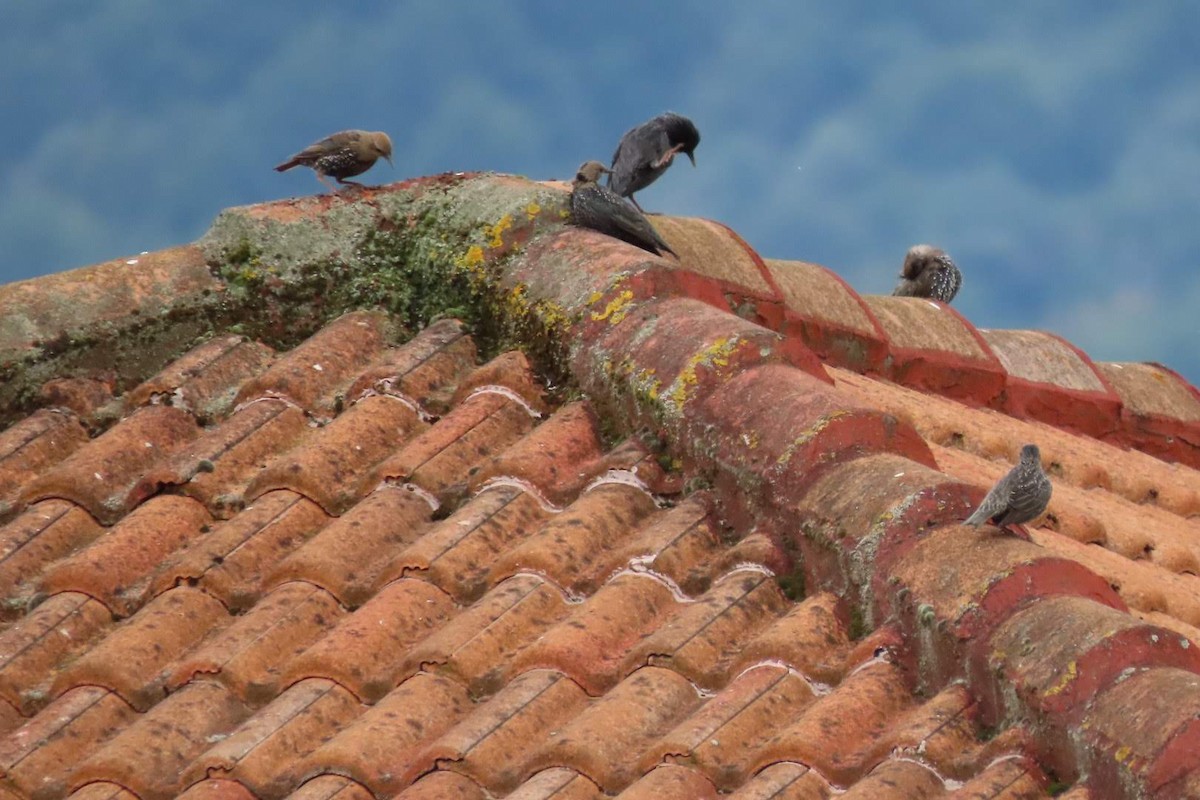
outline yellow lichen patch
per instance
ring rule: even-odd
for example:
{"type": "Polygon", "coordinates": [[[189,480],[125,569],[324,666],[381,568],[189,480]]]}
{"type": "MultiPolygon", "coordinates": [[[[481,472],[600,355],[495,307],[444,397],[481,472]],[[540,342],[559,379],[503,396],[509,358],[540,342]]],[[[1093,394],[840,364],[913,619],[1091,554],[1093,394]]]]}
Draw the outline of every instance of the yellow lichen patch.
{"type": "Polygon", "coordinates": [[[592,312],[591,317],[592,321],[603,321],[607,320],[614,325],[619,324],[627,315],[634,298],[632,290],[625,290],[610,301],[602,312],[592,312]]]}
{"type": "Polygon", "coordinates": [[[526,216],[529,221],[533,221],[541,211],[541,206],[536,202],[530,202],[524,209],[526,216]]]}
{"type": "Polygon", "coordinates": [[[805,445],[818,435],[833,421],[850,413],[846,411],[835,411],[821,417],[816,423],[805,430],[791,442],[777,460],[777,464],[782,466],[788,463],[798,449],[805,445]]]}
{"type": "Polygon", "coordinates": [[[1047,689],[1044,694],[1048,697],[1054,696],[1061,693],[1068,685],[1076,679],[1078,672],[1078,667],[1076,661],[1071,661],[1062,675],[1055,684],[1047,689]]]}
{"type": "Polygon", "coordinates": [[[1120,746],[1114,753],[1115,760],[1122,764],[1131,758],[1132,750],[1129,746],[1120,746]]]}
{"type": "Polygon", "coordinates": [[[730,356],[740,343],[738,336],[719,338],[712,343],[689,358],[684,368],[672,383],[667,395],[667,405],[677,412],[681,411],[691,391],[699,383],[698,371],[699,367],[720,368],[728,366],[730,356]]]}
{"type": "Polygon", "coordinates": [[[566,220],[570,218],[570,214],[569,210],[562,209],[558,212],[560,219],[566,220]]]}
{"type": "Polygon", "coordinates": [[[488,241],[488,246],[493,249],[502,247],[504,243],[503,238],[503,234],[512,227],[513,222],[511,214],[506,214],[498,221],[493,225],[484,225],[484,234],[488,241]]]}
{"type": "Polygon", "coordinates": [[[466,253],[458,259],[458,266],[470,270],[472,270],[482,265],[484,261],[484,253],[483,248],[478,245],[473,245],[468,248],[466,253]]]}

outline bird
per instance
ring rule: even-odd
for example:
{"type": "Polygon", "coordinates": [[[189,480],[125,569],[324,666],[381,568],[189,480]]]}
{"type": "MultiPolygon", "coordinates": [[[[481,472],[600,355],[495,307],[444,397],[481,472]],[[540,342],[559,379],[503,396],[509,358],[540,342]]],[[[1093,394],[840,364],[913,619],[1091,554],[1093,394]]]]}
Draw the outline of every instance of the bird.
{"type": "Polygon", "coordinates": [[[623,198],[597,182],[601,174],[611,172],[600,161],[587,161],[580,166],[573,182],[569,202],[572,222],[576,225],[594,230],[657,254],[665,252],[676,255],[674,251],[661,237],[643,214],[636,210],[623,198]]]}
{"type": "Polygon", "coordinates": [[[997,482],[977,508],[963,523],[977,528],[986,521],[1006,530],[1010,525],[1021,524],[1037,518],[1045,511],[1052,494],[1052,486],[1041,465],[1039,447],[1035,444],[1026,444],[1022,447],[1019,463],[997,482]]]}
{"type": "Polygon", "coordinates": [[[310,145],[275,167],[276,171],[282,172],[297,166],[306,166],[313,169],[318,179],[336,193],[338,189],[326,180],[326,176],[335,178],[339,184],[361,186],[361,184],[345,179],[363,173],[370,169],[381,156],[391,164],[392,142],[387,133],[356,130],[346,130],[333,134],[310,145]]]}
{"type": "Polygon", "coordinates": [[[927,244],[919,244],[909,249],[904,260],[899,281],[893,292],[893,296],[907,296],[934,299],[948,304],[954,298],[962,284],[962,276],[960,271],[944,250],[927,244]]]}
{"type": "Polygon", "coordinates": [[[686,117],[672,112],[666,112],[632,128],[623,135],[613,156],[607,182],[608,187],[621,196],[628,198],[638,210],[642,210],[633,197],[634,193],[650,185],[670,166],[676,153],[683,152],[695,164],[694,151],[700,141],[700,134],[694,123],[686,117]]]}

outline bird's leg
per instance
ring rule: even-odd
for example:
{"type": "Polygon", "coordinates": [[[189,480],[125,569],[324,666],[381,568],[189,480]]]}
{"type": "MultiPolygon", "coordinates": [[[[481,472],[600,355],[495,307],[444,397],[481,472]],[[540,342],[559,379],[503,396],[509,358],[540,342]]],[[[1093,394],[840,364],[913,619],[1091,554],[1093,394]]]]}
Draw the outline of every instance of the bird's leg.
{"type": "Polygon", "coordinates": [[[672,147],[659,159],[652,163],[652,167],[656,169],[663,168],[669,165],[672,161],[675,154],[681,150],[683,146],[681,143],[672,147]]]}
{"type": "Polygon", "coordinates": [[[315,172],[317,179],[334,194],[338,194],[338,188],[327,180],[325,176],[320,172],[315,172]]]}
{"type": "Polygon", "coordinates": [[[646,213],[637,202],[631,193],[627,198],[632,205],[641,213],[644,214],[646,213]]]}

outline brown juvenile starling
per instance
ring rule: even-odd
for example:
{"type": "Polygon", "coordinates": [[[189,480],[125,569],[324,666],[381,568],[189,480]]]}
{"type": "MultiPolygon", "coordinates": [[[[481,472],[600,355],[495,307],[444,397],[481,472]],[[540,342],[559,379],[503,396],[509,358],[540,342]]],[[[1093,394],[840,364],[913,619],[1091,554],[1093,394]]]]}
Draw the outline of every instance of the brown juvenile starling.
{"type": "Polygon", "coordinates": [[[906,255],[900,275],[900,280],[893,292],[893,296],[907,296],[927,298],[949,303],[957,293],[962,283],[961,273],[949,256],[942,249],[922,244],[910,248],[906,255]]]}
{"type": "Polygon", "coordinates": [[[1004,530],[1010,525],[1021,524],[1034,519],[1045,511],[1052,494],[1052,486],[1041,465],[1039,448],[1034,444],[1027,444],[1022,447],[1019,463],[1003,477],[998,482],[988,493],[980,505],[964,523],[976,527],[988,521],[1004,530]]]}
{"type": "Polygon", "coordinates": [[[597,183],[601,174],[610,172],[601,162],[589,161],[581,165],[573,182],[570,200],[571,221],[578,226],[589,228],[657,254],[666,252],[676,255],[644,216],[619,195],[597,183]]]}
{"type": "Polygon", "coordinates": [[[629,198],[640,212],[641,208],[633,197],[634,193],[650,185],[670,166],[676,153],[683,152],[695,166],[694,151],[700,140],[699,131],[690,119],[668,111],[629,130],[622,137],[614,154],[607,184],[618,195],[629,198]]]}
{"type": "Polygon", "coordinates": [[[326,176],[335,178],[339,184],[362,186],[358,183],[344,179],[367,172],[381,156],[391,162],[392,142],[386,133],[355,130],[337,132],[309,146],[275,167],[276,171],[282,172],[300,165],[311,167],[321,182],[336,192],[337,188],[326,180],[326,176]]]}

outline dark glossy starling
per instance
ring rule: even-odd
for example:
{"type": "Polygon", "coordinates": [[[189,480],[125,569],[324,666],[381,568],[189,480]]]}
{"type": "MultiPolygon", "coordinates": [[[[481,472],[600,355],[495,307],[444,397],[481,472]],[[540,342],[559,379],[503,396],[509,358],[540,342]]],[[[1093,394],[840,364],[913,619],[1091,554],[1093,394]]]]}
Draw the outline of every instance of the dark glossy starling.
{"type": "Polygon", "coordinates": [[[988,493],[980,505],[964,524],[976,526],[989,522],[1003,529],[1010,525],[1021,524],[1035,519],[1045,511],[1052,494],[1052,486],[1041,466],[1039,448],[1033,444],[1025,444],[1022,449],[1019,463],[1002,478],[988,493]]]}
{"type": "Polygon", "coordinates": [[[962,283],[961,272],[947,254],[939,248],[923,244],[910,248],[906,255],[900,276],[901,280],[893,291],[893,295],[929,298],[949,303],[957,293],[962,283]]]}
{"type": "Polygon", "coordinates": [[[581,165],[573,182],[570,200],[571,221],[578,226],[589,228],[657,254],[666,252],[676,255],[644,216],[619,195],[597,183],[600,175],[610,171],[597,161],[589,161],[581,165]]]}
{"type": "Polygon", "coordinates": [[[282,172],[297,166],[307,166],[312,168],[321,182],[336,192],[338,188],[326,181],[326,176],[335,178],[340,184],[361,185],[344,179],[367,172],[381,156],[391,162],[392,142],[386,133],[355,130],[349,130],[336,133],[309,146],[274,168],[282,172]]]}
{"type": "Polygon", "coordinates": [[[614,154],[607,184],[616,194],[628,198],[641,211],[632,195],[654,182],[671,164],[676,153],[683,152],[695,166],[694,151],[700,141],[699,131],[690,119],[668,111],[629,130],[622,137],[614,154]]]}

